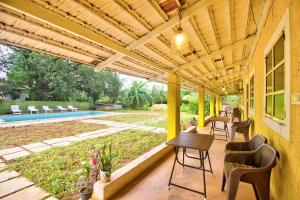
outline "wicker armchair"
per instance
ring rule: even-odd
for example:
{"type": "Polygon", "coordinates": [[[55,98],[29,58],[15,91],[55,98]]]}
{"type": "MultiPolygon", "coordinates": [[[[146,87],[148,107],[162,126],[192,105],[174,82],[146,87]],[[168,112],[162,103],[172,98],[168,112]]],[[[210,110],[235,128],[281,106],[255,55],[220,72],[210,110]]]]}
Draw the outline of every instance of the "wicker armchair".
{"type": "Polygon", "coordinates": [[[270,180],[271,172],[272,168],[276,166],[276,159],[277,153],[275,149],[267,144],[263,144],[260,148],[255,151],[249,151],[234,153],[229,153],[225,155],[225,160],[224,165],[222,186],[221,190],[223,191],[227,180],[227,200],[235,200],[239,184],[240,181],[252,184],[255,193],[256,199],[261,200],[270,200],[270,180]]]}
{"type": "Polygon", "coordinates": [[[242,133],[244,135],[245,141],[249,141],[249,128],[251,124],[252,120],[251,119],[247,119],[246,121],[241,122],[237,122],[233,123],[232,127],[231,136],[231,140],[234,140],[235,135],[236,131],[238,133],[242,133]]]}
{"type": "Polygon", "coordinates": [[[226,144],[225,151],[226,153],[230,153],[242,151],[254,151],[258,149],[259,147],[265,143],[267,143],[267,140],[263,135],[257,134],[248,141],[246,142],[230,142],[226,144]]]}

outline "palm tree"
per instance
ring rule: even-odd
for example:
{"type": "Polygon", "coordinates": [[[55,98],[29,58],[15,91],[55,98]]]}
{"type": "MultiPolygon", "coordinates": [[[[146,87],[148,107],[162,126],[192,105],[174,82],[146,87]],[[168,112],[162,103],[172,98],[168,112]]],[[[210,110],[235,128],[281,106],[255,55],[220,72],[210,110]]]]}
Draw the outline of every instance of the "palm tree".
{"type": "Polygon", "coordinates": [[[149,95],[145,86],[146,84],[146,82],[138,81],[133,81],[128,93],[127,101],[129,106],[130,107],[134,109],[140,109],[144,107],[146,103],[150,103],[151,105],[151,96],[149,95]]]}

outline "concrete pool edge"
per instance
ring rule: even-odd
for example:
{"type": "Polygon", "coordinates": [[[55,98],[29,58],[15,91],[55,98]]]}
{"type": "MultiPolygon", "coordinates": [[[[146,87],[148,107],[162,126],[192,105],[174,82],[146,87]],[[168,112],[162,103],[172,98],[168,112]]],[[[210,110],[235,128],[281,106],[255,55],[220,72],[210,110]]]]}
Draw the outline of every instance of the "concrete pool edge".
{"type": "Polygon", "coordinates": [[[25,126],[32,125],[44,124],[53,123],[64,122],[68,121],[81,120],[94,118],[105,117],[109,116],[120,115],[124,114],[126,113],[110,112],[105,112],[104,114],[100,115],[95,115],[79,116],[65,117],[57,118],[53,118],[34,120],[19,121],[5,122],[1,122],[0,124],[0,128],[13,127],[25,126]]]}

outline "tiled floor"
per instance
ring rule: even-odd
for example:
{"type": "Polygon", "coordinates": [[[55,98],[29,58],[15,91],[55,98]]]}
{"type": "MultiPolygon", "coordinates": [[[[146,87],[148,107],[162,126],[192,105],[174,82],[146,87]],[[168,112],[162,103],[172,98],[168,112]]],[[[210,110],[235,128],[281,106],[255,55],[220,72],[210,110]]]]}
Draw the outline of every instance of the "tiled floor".
{"type": "MultiPolygon", "coordinates": [[[[163,200],[167,199],[172,200],[179,200],[183,199],[186,200],[203,199],[203,196],[195,193],[172,186],[168,190],[168,183],[174,158],[173,152],[150,169],[142,176],[129,185],[112,199],[133,200],[133,199],[154,200],[163,200]]],[[[226,192],[220,192],[221,185],[224,155],[225,141],[215,140],[209,152],[212,164],[214,174],[212,175],[208,172],[206,173],[207,195],[207,199],[218,200],[226,199],[226,192]]],[[[202,173],[198,170],[188,168],[184,168],[178,164],[175,168],[172,182],[187,186],[197,190],[203,190],[203,186],[202,173]]],[[[241,183],[238,191],[237,200],[251,200],[255,199],[254,193],[251,185],[241,183]]],[[[196,160],[186,159],[191,164],[199,166],[199,161],[196,160]]],[[[208,126],[200,130],[201,133],[209,134],[209,126],[208,126]]],[[[243,141],[242,137],[239,134],[235,140],[243,141]]],[[[179,158],[183,158],[181,152],[179,154],[179,158]]],[[[190,151],[191,154],[196,152],[190,151]]],[[[208,162],[206,162],[206,166],[208,166],[208,162]]]]}

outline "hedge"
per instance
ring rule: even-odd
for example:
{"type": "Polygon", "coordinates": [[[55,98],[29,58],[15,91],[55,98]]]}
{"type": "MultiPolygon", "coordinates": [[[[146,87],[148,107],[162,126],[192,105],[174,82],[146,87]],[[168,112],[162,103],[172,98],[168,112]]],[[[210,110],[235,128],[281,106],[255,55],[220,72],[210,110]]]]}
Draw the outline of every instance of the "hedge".
{"type": "Polygon", "coordinates": [[[36,106],[38,110],[39,108],[41,111],[41,106],[49,106],[50,108],[54,108],[57,106],[63,106],[65,107],[69,105],[72,105],[80,110],[90,110],[95,109],[95,107],[92,103],[88,102],[82,102],[58,101],[24,101],[10,100],[7,100],[0,102],[0,114],[4,114],[11,113],[11,109],[10,106],[13,105],[19,105],[20,108],[25,114],[27,111],[28,106],[36,106]]]}

